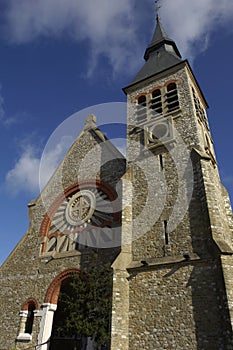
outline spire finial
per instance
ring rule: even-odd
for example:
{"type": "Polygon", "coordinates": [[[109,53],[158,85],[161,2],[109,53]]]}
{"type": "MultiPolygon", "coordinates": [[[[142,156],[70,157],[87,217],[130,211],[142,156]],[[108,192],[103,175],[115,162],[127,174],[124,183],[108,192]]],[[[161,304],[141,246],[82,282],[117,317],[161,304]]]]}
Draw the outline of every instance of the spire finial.
{"type": "Polygon", "coordinates": [[[161,7],[160,0],[155,0],[155,6],[156,16],[157,22],[160,18],[159,13],[161,7]]]}

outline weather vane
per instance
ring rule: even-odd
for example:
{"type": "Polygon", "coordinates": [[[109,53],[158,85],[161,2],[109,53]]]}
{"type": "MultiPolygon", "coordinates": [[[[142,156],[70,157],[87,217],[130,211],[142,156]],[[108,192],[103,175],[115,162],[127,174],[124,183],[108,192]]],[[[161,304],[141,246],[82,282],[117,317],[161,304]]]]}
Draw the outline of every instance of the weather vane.
{"type": "Polygon", "coordinates": [[[159,18],[159,12],[161,7],[162,7],[160,3],[160,0],[155,0],[155,3],[156,7],[155,7],[157,19],[159,18]]]}

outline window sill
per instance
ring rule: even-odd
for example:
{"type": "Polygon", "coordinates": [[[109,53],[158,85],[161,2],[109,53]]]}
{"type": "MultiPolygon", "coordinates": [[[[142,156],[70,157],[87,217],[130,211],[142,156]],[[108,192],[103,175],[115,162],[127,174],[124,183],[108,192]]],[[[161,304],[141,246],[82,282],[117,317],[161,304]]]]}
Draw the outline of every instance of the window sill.
{"type": "Polygon", "coordinates": [[[20,333],[17,338],[17,341],[21,341],[24,342],[22,341],[28,342],[32,340],[32,335],[27,333],[20,333]]]}

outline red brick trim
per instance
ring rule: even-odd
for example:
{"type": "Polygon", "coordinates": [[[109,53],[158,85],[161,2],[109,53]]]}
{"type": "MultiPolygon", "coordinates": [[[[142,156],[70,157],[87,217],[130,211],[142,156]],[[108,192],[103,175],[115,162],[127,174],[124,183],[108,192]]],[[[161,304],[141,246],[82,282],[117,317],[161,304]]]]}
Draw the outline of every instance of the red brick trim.
{"type": "Polygon", "coordinates": [[[169,82],[166,82],[164,86],[167,87],[169,84],[174,83],[177,85],[177,83],[178,81],[174,79],[171,80],[167,81],[169,82]]]}
{"type": "Polygon", "coordinates": [[[154,87],[149,90],[149,94],[151,94],[156,90],[160,90],[160,92],[163,87],[164,86],[157,86],[155,87],[154,87]]]}
{"type": "Polygon", "coordinates": [[[135,101],[138,101],[139,98],[143,96],[145,96],[146,98],[147,94],[146,92],[144,93],[142,93],[138,95],[135,97],[135,101]]]}
{"type": "Polygon", "coordinates": [[[71,268],[66,270],[65,270],[58,275],[51,283],[47,291],[45,298],[45,303],[56,304],[57,304],[61,286],[62,282],[69,278],[70,277],[74,274],[83,274],[80,269],[76,268],[71,268]]]}
{"type": "Polygon", "coordinates": [[[23,304],[21,308],[21,311],[28,311],[29,307],[29,305],[33,304],[35,308],[35,310],[38,310],[39,309],[39,305],[36,299],[34,298],[28,298],[23,304]]]}
{"type": "MultiPolygon", "coordinates": [[[[98,179],[93,179],[89,180],[84,180],[73,184],[67,188],[64,192],[59,194],[48,210],[42,222],[39,235],[42,237],[47,237],[53,217],[61,204],[63,202],[64,198],[68,197],[73,194],[82,189],[88,188],[89,187],[93,187],[102,191],[107,195],[110,201],[113,201],[117,199],[117,194],[115,190],[109,185],[98,179]]],[[[119,221],[119,214],[120,208],[114,208],[114,222],[119,221]]],[[[40,252],[44,252],[45,248],[45,244],[44,243],[40,252]]]]}

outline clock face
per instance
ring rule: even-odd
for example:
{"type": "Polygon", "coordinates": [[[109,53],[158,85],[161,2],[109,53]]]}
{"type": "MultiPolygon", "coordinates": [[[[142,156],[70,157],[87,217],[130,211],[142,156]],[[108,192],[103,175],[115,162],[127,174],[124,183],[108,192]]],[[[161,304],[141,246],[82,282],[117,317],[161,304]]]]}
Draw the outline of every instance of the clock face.
{"type": "Polygon", "coordinates": [[[45,233],[41,232],[41,236],[45,236],[42,246],[41,253],[60,253],[66,251],[76,250],[81,246],[97,246],[100,248],[105,248],[107,244],[116,246],[116,227],[119,220],[119,211],[116,206],[116,202],[117,197],[116,193],[112,195],[113,191],[109,194],[105,187],[97,186],[93,186],[83,186],[75,191],[64,197],[62,199],[54,212],[48,220],[47,229],[42,223],[42,229],[45,233]],[[114,242],[111,242],[114,235],[114,242]]]}

